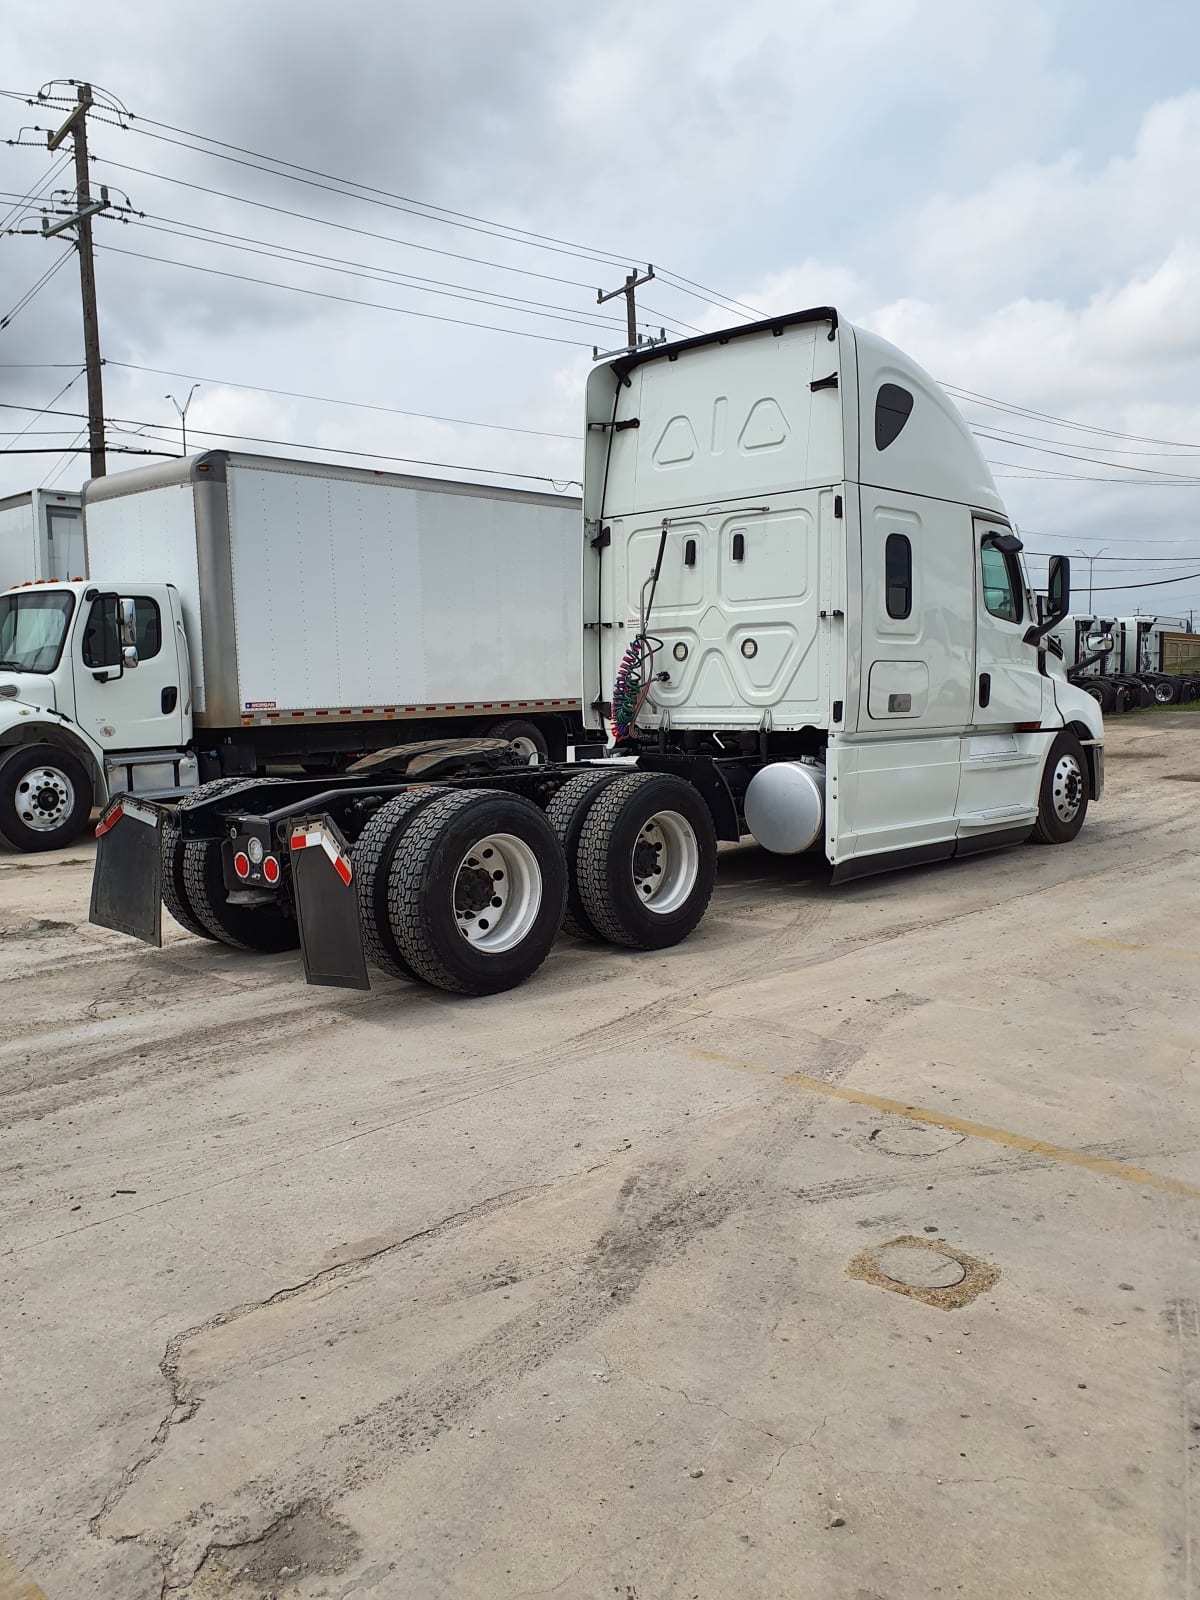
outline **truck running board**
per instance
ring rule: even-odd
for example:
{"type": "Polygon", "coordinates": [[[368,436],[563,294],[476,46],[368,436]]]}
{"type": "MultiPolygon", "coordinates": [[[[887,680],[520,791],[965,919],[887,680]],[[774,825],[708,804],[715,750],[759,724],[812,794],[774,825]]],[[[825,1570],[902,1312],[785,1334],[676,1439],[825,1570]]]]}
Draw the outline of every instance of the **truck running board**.
{"type": "Polygon", "coordinates": [[[292,881],[307,983],[366,990],[370,988],[362,942],[357,893],[348,845],[334,822],[327,815],[300,820],[292,825],[290,843],[292,881]]]}
{"type": "Polygon", "coordinates": [[[163,813],[159,807],[123,794],[106,808],[97,826],[97,855],[89,913],[89,922],[132,936],[159,948],[161,944],[162,876],[161,833],[163,813]]]}

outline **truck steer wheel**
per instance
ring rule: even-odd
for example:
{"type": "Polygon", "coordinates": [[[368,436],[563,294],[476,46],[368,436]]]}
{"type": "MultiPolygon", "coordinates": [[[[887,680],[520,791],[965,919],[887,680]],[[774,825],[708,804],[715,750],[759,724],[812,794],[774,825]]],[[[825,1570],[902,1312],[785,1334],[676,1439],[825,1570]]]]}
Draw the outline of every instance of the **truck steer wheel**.
{"type": "Polygon", "coordinates": [[[68,751],[51,745],[20,746],[0,756],[0,836],[16,849],[32,853],[60,848],[74,841],[85,830],[93,804],[92,783],[82,762],[68,751]]]}
{"type": "Polygon", "coordinates": [[[435,788],[423,788],[407,792],[387,802],[378,809],[353,846],[352,854],[364,953],[373,965],[390,976],[412,981],[418,976],[402,955],[391,925],[388,910],[389,875],[396,850],[410,823],[419,812],[446,792],[435,788]]]}
{"type": "Polygon", "coordinates": [[[1044,766],[1039,795],[1038,817],[1031,835],[1033,843],[1060,844],[1073,840],[1082,828],[1090,797],[1090,781],[1086,754],[1076,735],[1064,729],[1054,740],[1044,766]]]}
{"type": "Polygon", "coordinates": [[[230,903],[225,885],[221,841],[205,840],[185,843],[183,877],[186,901],[190,909],[207,928],[214,939],[235,948],[253,952],[274,953],[296,949],[299,944],[299,928],[294,914],[280,906],[246,906],[230,903]]]}
{"type": "Polygon", "coordinates": [[[529,800],[499,791],[469,790],[444,793],[413,816],[396,848],[388,877],[388,910],[391,929],[403,961],[425,982],[448,991],[476,995],[499,993],[524,981],[543,963],[559,930],[565,905],[567,873],[561,845],[541,810],[529,800]]]}
{"type": "Polygon", "coordinates": [[[711,815],[695,788],[680,778],[661,774],[631,773],[614,780],[593,802],[582,824],[576,854],[576,877],[583,908],[598,934],[611,942],[645,950],[669,947],[687,937],[701,920],[711,897],[716,875],[716,837],[711,815]]]}
{"type": "Polygon", "coordinates": [[[622,774],[619,768],[608,771],[598,768],[589,768],[567,781],[546,808],[546,817],[562,845],[568,869],[567,903],[563,921],[563,931],[581,938],[599,940],[602,936],[590,919],[579,892],[577,867],[578,845],[584,822],[594,802],[602,791],[622,774]]]}

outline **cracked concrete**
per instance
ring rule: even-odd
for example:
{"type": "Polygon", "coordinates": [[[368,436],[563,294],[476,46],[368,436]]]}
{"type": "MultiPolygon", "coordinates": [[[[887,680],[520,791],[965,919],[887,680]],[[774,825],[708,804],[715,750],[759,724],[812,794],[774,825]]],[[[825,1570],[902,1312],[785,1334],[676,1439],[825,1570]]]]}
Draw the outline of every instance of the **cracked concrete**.
{"type": "Polygon", "coordinates": [[[565,941],[527,989],[476,1005],[388,982],[366,997],[303,988],[296,960],[243,957],[168,930],[160,953],[86,927],[86,854],[36,864],[0,855],[0,973],[8,1024],[0,1033],[0,1361],[0,1539],[23,1581],[72,1600],[336,1600],[815,1596],[1187,1600],[1197,1589],[1195,1465],[1200,1455],[1200,1122],[1195,1025],[1200,949],[1188,933],[1197,880],[1192,789],[1169,775],[1196,769],[1200,719],[1175,716],[1114,725],[1113,748],[1154,745],[1155,763],[1113,762],[1111,793],[1071,850],[1027,850],[832,891],[812,865],[730,850],[704,928],[679,950],[639,956],[565,941]],[[970,1306],[944,1311],[848,1277],[854,1257],[899,1237],[934,1240],[995,1265],[1000,1274],[970,1306]],[[991,1128],[991,1141],[922,1124],[919,1107],[991,1128]],[[1054,1159],[1055,1148],[1105,1157],[1105,1175],[1054,1159]],[[1138,1186],[1139,1168],[1178,1179],[1172,1194],[1138,1186]],[[905,1117],[881,1115],[870,1095],[916,1107],[905,1117]]]}

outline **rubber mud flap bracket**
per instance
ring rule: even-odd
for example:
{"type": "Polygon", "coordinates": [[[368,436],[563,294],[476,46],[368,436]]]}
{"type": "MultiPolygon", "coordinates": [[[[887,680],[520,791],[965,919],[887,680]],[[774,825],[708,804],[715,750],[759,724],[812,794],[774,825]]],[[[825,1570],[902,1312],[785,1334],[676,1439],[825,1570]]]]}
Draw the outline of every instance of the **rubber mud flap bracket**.
{"type": "Polygon", "coordinates": [[[139,939],[156,947],[161,947],[162,874],[161,835],[163,812],[159,807],[123,795],[106,808],[97,826],[97,850],[89,912],[89,922],[139,939]]]}
{"type": "Polygon", "coordinates": [[[309,984],[369,990],[357,895],[349,849],[341,832],[327,815],[292,824],[290,838],[292,880],[306,980],[309,984]]]}

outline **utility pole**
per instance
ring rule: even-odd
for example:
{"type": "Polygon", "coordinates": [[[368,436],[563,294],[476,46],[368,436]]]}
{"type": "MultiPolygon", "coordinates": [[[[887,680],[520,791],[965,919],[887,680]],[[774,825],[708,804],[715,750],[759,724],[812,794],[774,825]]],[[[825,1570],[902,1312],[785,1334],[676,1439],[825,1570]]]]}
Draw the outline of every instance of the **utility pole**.
{"type": "Polygon", "coordinates": [[[637,325],[635,294],[636,289],[653,280],[655,276],[653,266],[648,264],[645,274],[639,276],[635,270],[627,274],[623,286],[608,292],[597,291],[597,303],[602,304],[619,296],[624,296],[626,303],[627,331],[627,346],[630,351],[636,350],[639,344],[637,325]]]}
{"type": "Polygon", "coordinates": [[[91,199],[88,165],[87,116],[93,102],[90,84],[78,84],[77,105],[57,131],[47,135],[48,149],[54,152],[69,135],[73,141],[76,187],[76,210],[73,216],[52,227],[43,219],[42,233],[48,239],[74,226],[76,246],[79,258],[88,403],[88,430],[91,476],[98,477],[106,474],[102,375],[91,221],[92,216],[109,205],[107,189],[102,187],[99,201],[91,199]]]}

